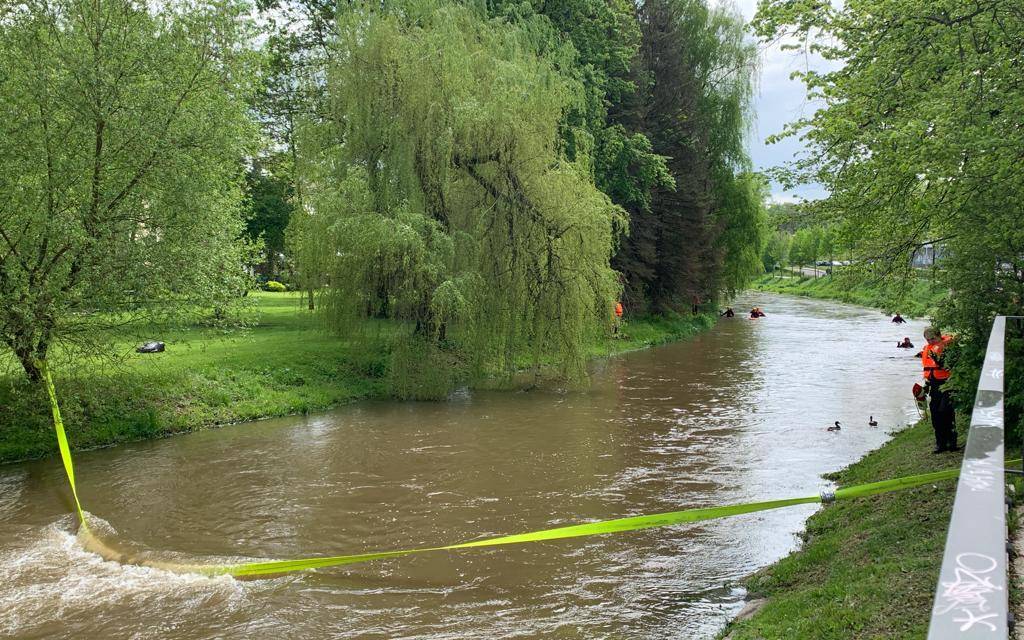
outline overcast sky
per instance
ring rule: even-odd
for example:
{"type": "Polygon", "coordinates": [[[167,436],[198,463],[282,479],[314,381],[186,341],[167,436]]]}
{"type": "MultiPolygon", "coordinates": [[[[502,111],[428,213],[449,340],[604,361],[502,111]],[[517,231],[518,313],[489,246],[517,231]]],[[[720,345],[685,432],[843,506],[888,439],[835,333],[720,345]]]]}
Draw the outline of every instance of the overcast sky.
{"type": "MultiPolygon", "coordinates": [[[[787,162],[802,153],[804,148],[799,139],[789,138],[771,145],[765,144],[765,138],[782,130],[785,124],[813,112],[815,107],[807,101],[804,85],[798,80],[790,80],[789,75],[794,71],[808,68],[823,69],[826,63],[817,56],[806,56],[801,52],[782,51],[777,44],[766,48],[762,47],[762,63],[760,83],[754,104],[755,121],[749,144],[750,152],[755,168],[764,169],[787,162]]],[[[783,191],[779,185],[773,184],[771,188],[773,201],[793,201],[799,198],[815,199],[824,196],[824,190],[819,186],[805,186],[789,191],[783,191]]],[[[732,0],[748,22],[756,11],[757,0],[732,0]]]]}

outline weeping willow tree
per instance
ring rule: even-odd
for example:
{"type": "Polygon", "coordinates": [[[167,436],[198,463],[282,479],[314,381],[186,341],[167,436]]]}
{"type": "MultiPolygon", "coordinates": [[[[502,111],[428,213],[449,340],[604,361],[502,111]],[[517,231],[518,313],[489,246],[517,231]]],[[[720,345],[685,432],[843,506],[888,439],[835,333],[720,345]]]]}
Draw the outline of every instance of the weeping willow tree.
{"type": "MultiPolygon", "coordinates": [[[[616,274],[609,266],[614,240],[625,224],[624,213],[596,188],[585,160],[568,160],[563,141],[564,115],[586,97],[581,83],[562,71],[573,67],[576,54],[539,15],[510,22],[460,4],[429,0],[392,5],[386,10],[358,4],[339,17],[339,42],[328,77],[330,120],[310,128],[302,151],[307,198],[304,220],[317,219],[317,237],[333,247],[324,310],[336,322],[375,317],[398,320],[407,339],[396,352],[416,355],[394,363],[398,379],[429,375],[439,366],[463,365],[470,374],[509,373],[526,364],[554,363],[562,379],[579,382],[584,376],[583,345],[608,324],[618,291],[616,274]]],[[[413,384],[404,395],[426,395],[413,384]]]]}

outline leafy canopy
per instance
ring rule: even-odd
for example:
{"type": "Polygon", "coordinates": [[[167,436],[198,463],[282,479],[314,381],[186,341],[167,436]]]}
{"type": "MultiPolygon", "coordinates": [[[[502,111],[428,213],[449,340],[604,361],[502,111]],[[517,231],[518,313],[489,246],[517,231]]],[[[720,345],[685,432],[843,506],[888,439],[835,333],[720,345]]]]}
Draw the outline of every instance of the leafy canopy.
{"type": "MultiPolygon", "coordinates": [[[[972,394],[992,316],[998,313],[1020,314],[1024,283],[1024,235],[1020,223],[1024,210],[1024,77],[1021,71],[1024,46],[1024,17],[1019,0],[865,0],[837,5],[806,0],[765,0],[753,24],[764,40],[787,36],[843,65],[834,71],[802,73],[810,95],[823,99],[826,107],[790,125],[783,135],[801,135],[811,147],[806,158],[781,173],[789,182],[816,181],[828,186],[830,196],[813,207],[820,219],[838,222],[842,245],[854,247],[867,274],[892,285],[896,298],[913,283],[911,256],[928,245],[939,247],[939,280],[953,292],[937,316],[945,327],[959,334],[962,358],[955,369],[954,383],[972,394]]],[[[1011,405],[1022,406],[1019,396],[1011,405]]]]}
{"type": "Polygon", "coordinates": [[[303,224],[326,231],[331,243],[327,302],[333,318],[380,316],[407,320],[411,337],[460,353],[473,371],[512,372],[527,353],[535,366],[551,357],[565,378],[583,377],[583,345],[609,319],[618,288],[609,263],[616,228],[626,222],[622,211],[595,187],[586,161],[567,157],[561,133],[566,115],[587,97],[582,84],[563,69],[571,69],[576,55],[541,17],[491,18],[461,4],[430,0],[394,4],[384,11],[357,4],[340,18],[340,39],[327,82],[333,111],[328,122],[310,127],[302,150],[307,208],[303,224]]]}
{"type": "Polygon", "coordinates": [[[243,98],[250,81],[250,62],[242,43],[248,38],[242,7],[229,0],[155,4],[129,0],[28,0],[10,8],[0,23],[0,144],[0,295],[0,341],[15,353],[31,380],[40,377],[35,361],[45,358],[56,341],[91,344],[98,335],[96,313],[172,311],[187,304],[222,305],[241,292],[243,246],[237,239],[241,230],[239,173],[252,131],[243,98]]]}

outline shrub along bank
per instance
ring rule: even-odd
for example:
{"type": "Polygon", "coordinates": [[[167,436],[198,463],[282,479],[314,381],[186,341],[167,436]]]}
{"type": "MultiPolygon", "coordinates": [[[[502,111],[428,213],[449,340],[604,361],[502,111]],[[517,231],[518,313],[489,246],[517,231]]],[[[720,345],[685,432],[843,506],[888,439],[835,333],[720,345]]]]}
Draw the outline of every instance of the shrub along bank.
{"type": "Polygon", "coordinates": [[[930,315],[947,292],[930,281],[923,279],[915,280],[897,304],[894,300],[893,294],[881,288],[853,282],[839,275],[815,277],[797,276],[787,272],[777,272],[760,277],[751,285],[752,289],[763,291],[838,301],[882,309],[888,312],[898,312],[905,316],[922,317],[930,315]]]}
{"type": "MultiPolygon", "coordinates": [[[[746,585],[751,598],[767,598],[767,602],[750,619],[732,623],[722,634],[732,640],[811,638],[816,640],[887,639],[925,639],[955,491],[955,481],[943,481],[933,485],[828,505],[808,520],[802,548],[749,578],[746,585]]],[[[932,456],[933,436],[929,422],[923,421],[896,434],[893,440],[832,477],[841,487],[960,466],[962,455],[956,452],[932,456]]]]}
{"type": "MultiPolygon", "coordinates": [[[[166,353],[134,354],[132,342],[119,346],[127,355],[115,364],[108,361],[81,362],[74,368],[60,365],[57,357],[51,365],[72,446],[79,449],[106,446],[128,441],[159,437],[221,424],[316,411],[362,398],[385,398],[394,395],[388,375],[388,325],[382,321],[375,334],[365,331],[354,337],[324,331],[319,319],[308,312],[297,293],[254,293],[260,310],[249,329],[226,332],[198,325],[167,330],[151,337],[167,342],[166,353]]],[[[57,452],[44,390],[28,384],[13,360],[0,380],[0,463],[40,457],[57,452]]],[[[592,342],[587,351],[591,357],[604,356],[689,337],[712,326],[714,319],[708,316],[637,318],[623,323],[618,336],[592,342]]]]}

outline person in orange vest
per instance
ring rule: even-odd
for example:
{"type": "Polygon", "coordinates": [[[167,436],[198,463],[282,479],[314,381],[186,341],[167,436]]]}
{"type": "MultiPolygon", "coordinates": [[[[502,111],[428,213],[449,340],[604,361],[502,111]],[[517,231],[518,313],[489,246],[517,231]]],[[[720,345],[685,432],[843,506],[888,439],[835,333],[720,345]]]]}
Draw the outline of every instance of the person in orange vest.
{"type": "Polygon", "coordinates": [[[615,320],[613,332],[616,334],[618,333],[620,323],[623,315],[624,309],[621,301],[617,301],[614,308],[615,320]]]}
{"type": "Polygon", "coordinates": [[[934,453],[958,450],[955,423],[955,410],[948,391],[942,388],[950,375],[950,370],[944,365],[944,350],[952,340],[951,336],[943,335],[934,327],[929,327],[924,330],[924,337],[928,343],[921,352],[923,372],[930,399],[929,406],[936,444],[934,453]]]}

